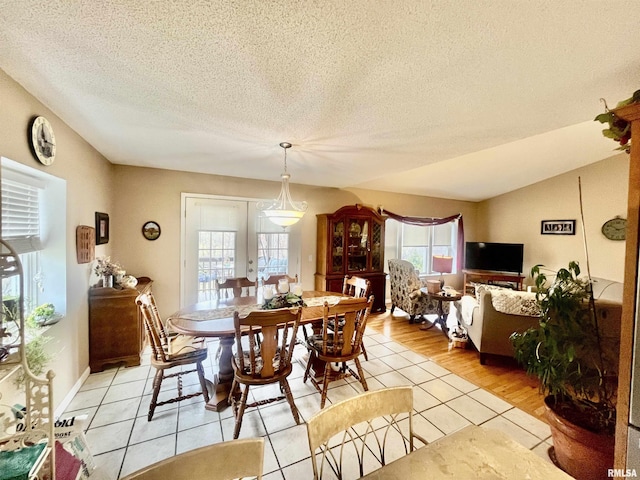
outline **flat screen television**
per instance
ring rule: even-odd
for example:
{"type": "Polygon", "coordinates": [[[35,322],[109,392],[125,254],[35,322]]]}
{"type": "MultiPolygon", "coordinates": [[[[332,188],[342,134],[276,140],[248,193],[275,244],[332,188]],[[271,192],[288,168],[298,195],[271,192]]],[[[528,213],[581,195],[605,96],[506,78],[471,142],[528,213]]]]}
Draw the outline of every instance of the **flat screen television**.
{"type": "Polygon", "coordinates": [[[465,242],[465,269],[486,270],[504,272],[512,272],[520,274],[523,270],[523,254],[524,244],[502,243],[476,242],[465,242]]]}

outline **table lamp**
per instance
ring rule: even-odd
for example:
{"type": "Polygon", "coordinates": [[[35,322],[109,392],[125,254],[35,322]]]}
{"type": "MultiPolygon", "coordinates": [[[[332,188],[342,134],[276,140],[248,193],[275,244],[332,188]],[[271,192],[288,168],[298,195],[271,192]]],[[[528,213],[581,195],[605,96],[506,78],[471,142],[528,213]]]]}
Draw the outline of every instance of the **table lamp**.
{"type": "Polygon", "coordinates": [[[433,271],[440,273],[440,289],[442,290],[444,286],[444,280],[441,274],[447,273],[451,273],[453,264],[453,257],[449,256],[438,256],[434,255],[432,259],[432,267],[433,271]]]}

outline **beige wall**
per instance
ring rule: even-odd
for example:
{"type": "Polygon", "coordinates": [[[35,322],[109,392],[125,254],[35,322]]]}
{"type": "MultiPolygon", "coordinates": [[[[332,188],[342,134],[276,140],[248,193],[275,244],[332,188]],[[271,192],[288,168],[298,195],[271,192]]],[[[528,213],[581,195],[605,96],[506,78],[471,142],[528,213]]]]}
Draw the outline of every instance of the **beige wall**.
{"type": "MultiPolygon", "coordinates": [[[[115,206],[111,220],[114,257],[131,273],[138,276],[150,276],[154,281],[154,289],[161,310],[165,316],[179,308],[180,276],[180,263],[181,193],[207,194],[253,198],[274,198],[279,191],[280,183],[165,170],[123,166],[115,166],[115,206]],[[160,223],[162,231],[160,238],[154,241],[147,241],[141,234],[141,226],[150,219],[160,223]]],[[[406,215],[427,216],[446,216],[462,212],[472,231],[474,227],[475,204],[471,203],[363,190],[343,190],[331,188],[291,185],[291,192],[294,199],[307,201],[310,207],[302,220],[291,228],[301,232],[302,240],[300,278],[304,288],[313,289],[316,260],[316,214],[330,213],[345,205],[360,203],[375,207],[382,205],[392,211],[406,215]]]]}
{"type": "MultiPolygon", "coordinates": [[[[49,366],[55,370],[55,404],[59,404],[88,366],[88,301],[87,297],[90,275],[90,264],[79,265],[76,261],[75,242],[75,230],[78,225],[94,225],[94,211],[111,212],[113,203],[112,186],[112,165],[75,132],[0,69],[0,155],[66,180],[67,184],[66,229],[67,242],[66,255],[66,318],[49,329],[47,334],[54,339],[46,347],[55,353],[55,364],[49,366]],[[51,123],[56,136],[57,152],[55,163],[48,167],[43,166],[34,159],[27,142],[27,134],[31,119],[38,115],[46,116],[51,123]]],[[[110,255],[112,243],[96,247],[96,256],[110,255]]],[[[5,381],[1,388],[7,388],[5,381]]]]}
{"type": "Polygon", "coordinates": [[[579,260],[583,273],[587,273],[580,218],[578,177],[581,178],[586,237],[588,246],[591,275],[618,281],[623,280],[625,242],[607,240],[599,230],[604,222],[618,215],[626,219],[629,159],[628,154],[618,154],[602,161],[553,178],[483,202],[479,205],[478,228],[475,235],[470,232],[468,240],[525,243],[524,271],[527,275],[532,265],[543,264],[554,270],[567,265],[570,260],[579,260]],[[577,235],[540,235],[541,220],[576,219],[577,235]]]}

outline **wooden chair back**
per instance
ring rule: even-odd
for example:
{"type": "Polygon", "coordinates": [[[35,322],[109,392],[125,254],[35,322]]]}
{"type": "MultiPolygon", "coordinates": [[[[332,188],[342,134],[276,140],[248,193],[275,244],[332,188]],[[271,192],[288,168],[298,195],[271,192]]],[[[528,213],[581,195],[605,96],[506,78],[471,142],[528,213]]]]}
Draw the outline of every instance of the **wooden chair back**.
{"type": "Polygon", "coordinates": [[[350,360],[358,356],[361,352],[361,346],[367,320],[372,306],[373,296],[367,298],[344,298],[334,305],[330,306],[325,302],[323,313],[323,319],[321,345],[318,351],[320,359],[333,362],[341,362],[350,360]],[[333,325],[342,325],[338,331],[333,331],[333,325]]]}
{"type": "Polygon", "coordinates": [[[287,280],[289,284],[298,283],[298,276],[296,273],[294,277],[284,274],[281,275],[271,275],[263,280],[263,284],[266,285],[277,285],[279,280],[283,279],[287,279],[287,280]]]}
{"type": "Polygon", "coordinates": [[[296,336],[302,313],[301,308],[294,309],[260,310],[250,312],[246,317],[240,317],[237,310],[234,315],[234,320],[236,347],[236,354],[234,358],[237,368],[237,377],[250,377],[254,379],[262,379],[265,383],[272,383],[277,381],[290,370],[291,360],[296,341],[296,336]],[[248,342],[248,348],[243,343],[243,337],[248,342]]]}
{"type": "Polygon", "coordinates": [[[382,389],[364,393],[332,405],[318,412],[307,421],[307,429],[314,479],[322,479],[326,468],[328,478],[343,478],[346,472],[353,472],[353,462],[358,462],[359,476],[365,476],[364,465],[366,461],[368,471],[376,463],[382,466],[415,450],[414,438],[427,445],[426,440],[414,433],[412,420],[413,406],[413,386],[401,386],[382,389]],[[405,421],[408,414],[408,432],[400,423],[405,421]]]}
{"type": "Polygon", "coordinates": [[[151,399],[149,404],[148,421],[152,420],[156,407],[166,404],[185,400],[200,395],[204,396],[205,402],[209,401],[207,386],[202,363],[207,358],[208,352],[204,338],[165,332],[152,295],[148,294],[140,294],[135,300],[143,318],[146,334],[152,350],[151,363],[156,370],[151,399]],[[177,377],[177,396],[160,401],[158,399],[163,379],[177,377]],[[182,391],[182,376],[197,372],[201,390],[196,392],[182,391]],[[165,374],[165,370],[175,369],[173,367],[181,367],[172,373],[165,374]],[[194,368],[183,368],[188,365],[194,368]]]}
{"type": "Polygon", "coordinates": [[[345,275],[343,283],[343,294],[358,298],[366,298],[369,296],[371,288],[371,284],[369,280],[361,277],[345,275]]]}
{"type": "Polygon", "coordinates": [[[241,317],[235,312],[234,319],[236,346],[236,353],[232,359],[234,377],[229,397],[229,402],[233,409],[235,418],[234,439],[239,436],[245,409],[281,400],[287,398],[296,425],[301,421],[287,379],[292,370],[291,360],[296,341],[296,336],[302,312],[301,308],[250,312],[246,317],[241,317]],[[283,395],[248,403],[250,386],[280,383],[280,391],[283,395]],[[247,339],[248,349],[243,344],[243,337],[247,339]],[[262,337],[260,341],[258,335],[262,337]]]}
{"type": "Polygon", "coordinates": [[[160,318],[156,304],[155,299],[151,293],[140,294],[136,299],[136,302],[142,315],[144,323],[146,335],[150,345],[152,353],[152,359],[161,362],[168,362],[166,347],[167,345],[167,336],[160,318]]]}
{"type": "Polygon", "coordinates": [[[122,480],[188,480],[212,478],[220,480],[229,480],[238,478],[251,477],[262,479],[264,456],[264,438],[248,438],[247,439],[233,440],[202,447],[173,456],[137,471],[123,478],[122,480]]]}
{"type": "Polygon", "coordinates": [[[257,295],[257,290],[258,284],[257,280],[254,281],[250,280],[246,277],[238,277],[234,278],[228,278],[221,282],[215,278],[214,283],[214,289],[217,293],[218,298],[225,298],[257,295]]]}

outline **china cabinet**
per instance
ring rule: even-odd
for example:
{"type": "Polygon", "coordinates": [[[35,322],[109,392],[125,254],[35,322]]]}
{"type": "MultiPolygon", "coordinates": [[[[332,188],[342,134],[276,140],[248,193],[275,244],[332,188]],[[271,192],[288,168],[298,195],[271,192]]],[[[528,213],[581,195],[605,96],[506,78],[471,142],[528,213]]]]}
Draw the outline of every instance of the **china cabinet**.
{"type": "Polygon", "coordinates": [[[318,223],[317,232],[317,262],[314,287],[318,290],[341,292],[345,275],[362,277],[371,281],[371,292],[374,296],[373,312],[385,312],[385,289],[386,277],[384,271],[384,240],[385,218],[369,207],[357,204],[343,207],[331,214],[317,214],[318,223]]]}
{"type": "Polygon", "coordinates": [[[109,364],[123,363],[127,366],[135,366],[140,365],[140,358],[145,342],[145,333],[143,320],[134,299],[140,294],[150,292],[153,281],[147,277],[140,277],[135,288],[92,287],[89,292],[89,364],[91,373],[103,371],[104,367],[109,364]]]}
{"type": "Polygon", "coordinates": [[[25,477],[31,479],[55,479],[54,439],[53,402],[52,390],[54,373],[50,369],[45,378],[38,378],[30,370],[27,363],[25,346],[24,297],[23,272],[19,257],[9,244],[0,239],[0,274],[3,284],[13,282],[19,292],[18,297],[2,298],[2,317],[0,323],[0,466],[0,478],[25,477]],[[3,392],[7,393],[6,383],[11,381],[20,375],[24,379],[23,406],[2,398],[3,392]]]}

